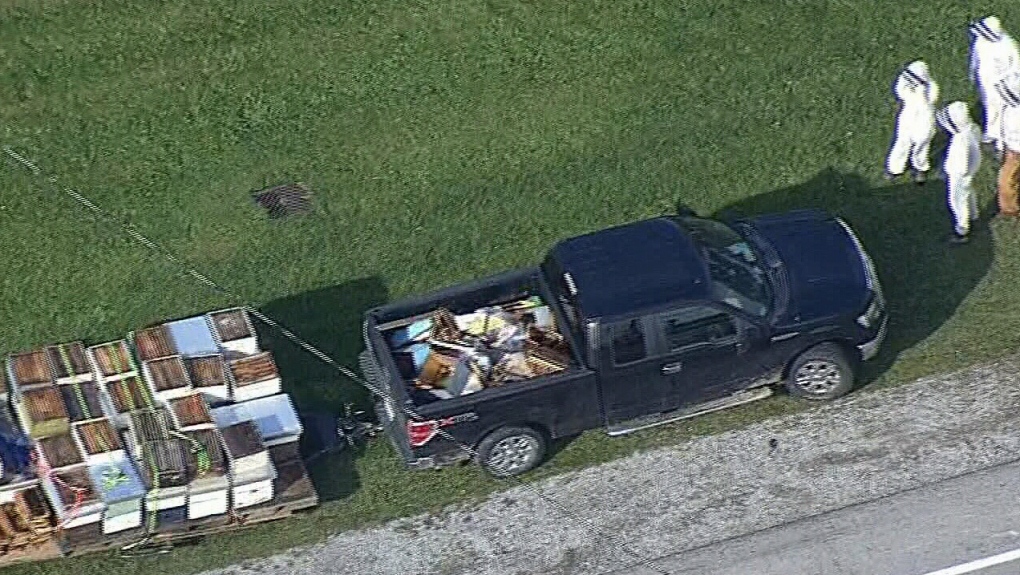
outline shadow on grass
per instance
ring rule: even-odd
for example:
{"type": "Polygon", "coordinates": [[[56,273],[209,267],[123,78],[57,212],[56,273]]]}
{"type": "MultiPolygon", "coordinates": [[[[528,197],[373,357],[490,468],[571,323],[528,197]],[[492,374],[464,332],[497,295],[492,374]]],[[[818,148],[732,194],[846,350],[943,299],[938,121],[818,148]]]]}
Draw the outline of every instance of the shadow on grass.
{"type": "Polygon", "coordinates": [[[719,211],[717,217],[730,218],[807,208],[820,208],[844,218],[857,233],[874,260],[884,289],[890,314],[889,333],[879,356],[863,368],[862,381],[867,385],[889,369],[899,354],[930,336],[953,315],[956,309],[989,270],[993,257],[993,244],[988,222],[995,209],[994,204],[980,206],[981,218],[975,224],[970,243],[956,246],[946,243],[952,229],[943,180],[932,179],[924,186],[904,183],[875,188],[859,176],[827,169],[803,184],[757,195],[737,202],[719,211]]]}
{"type": "MultiPolygon", "coordinates": [[[[362,347],[361,334],[362,315],[365,310],[388,301],[388,291],[380,278],[370,277],[271,301],[259,309],[298,336],[342,365],[353,369],[359,375],[356,358],[362,347]]],[[[306,428],[302,438],[302,451],[306,456],[332,440],[330,425],[342,412],[344,404],[352,404],[355,410],[367,410],[370,414],[371,400],[370,393],[356,382],[344,376],[333,367],[291,341],[278,329],[258,322],[259,337],[265,348],[272,352],[279,369],[285,392],[290,394],[306,428]]],[[[323,456],[309,464],[309,473],[322,502],[346,498],[361,486],[353,463],[362,452],[361,447],[347,447],[336,453],[323,456]]]]}

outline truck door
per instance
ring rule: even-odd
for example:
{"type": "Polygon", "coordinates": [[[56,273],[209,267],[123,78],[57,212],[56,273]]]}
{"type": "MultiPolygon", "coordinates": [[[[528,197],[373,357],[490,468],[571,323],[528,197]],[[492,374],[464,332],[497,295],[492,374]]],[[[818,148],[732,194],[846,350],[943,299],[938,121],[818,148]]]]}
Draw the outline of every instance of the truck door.
{"type": "Polygon", "coordinates": [[[727,395],[734,391],[760,371],[758,353],[751,351],[759,349],[753,342],[758,331],[746,321],[712,305],[697,304],[658,314],[655,321],[665,353],[662,362],[664,371],[668,371],[671,387],[671,406],[675,408],[695,404],[727,395]]]}
{"type": "Polygon", "coordinates": [[[669,396],[673,386],[668,374],[663,373],[662,358],[655,346],[653,316],[645,316],[602,325],[600,330],[599,369],[600,388],[608,425],[624,422],[637,417],[661,411],[662,402],[669,396]]]}

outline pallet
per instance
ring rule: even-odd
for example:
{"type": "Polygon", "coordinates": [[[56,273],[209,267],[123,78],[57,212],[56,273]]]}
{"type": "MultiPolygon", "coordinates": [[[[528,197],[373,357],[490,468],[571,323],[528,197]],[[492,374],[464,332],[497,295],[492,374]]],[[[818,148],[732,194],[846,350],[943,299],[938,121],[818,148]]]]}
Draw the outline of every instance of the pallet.
{"type": "MultiPolygon", "coordinates": [[[[319,506],[318,495],[302,461],[297,455],[297,442],[270,448],[270,456],[279,474],[274,483],[274,498],[269,502],[247,508],[237,512],[188,521],[158,529],[152,540],[153,544],[168,543],[172,544],[204,538],[209,535],[235,531],[262,523],[284,519],[298,512],[319,506]]],[[[60,549],[63,556],[78,556],[90,553],[115,549],[140,541],[144,535],[144,529],[140,528],[110,535],[102,535],[100,524],[96,523],[64,531],[59,534],[60,549]]]]}

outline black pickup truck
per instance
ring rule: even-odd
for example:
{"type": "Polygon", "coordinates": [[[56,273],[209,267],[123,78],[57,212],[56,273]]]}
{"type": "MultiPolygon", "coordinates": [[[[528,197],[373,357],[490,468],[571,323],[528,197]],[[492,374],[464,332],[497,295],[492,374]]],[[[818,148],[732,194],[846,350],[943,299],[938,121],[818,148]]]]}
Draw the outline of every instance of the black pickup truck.
{"type": "Polygon", "coordinates": [[[517,476],[543,461],[549,441],[599,427],[617,435],[768,397],[779,385],[792,395],[812,400],[832,400],[852,390],[859,362],[875,356],[885,336],[887,317],[883,294],[873,263],[854,232],[842,219],[817,210],[803,210],[724,223],[687,213],[644,220],[564,240],[553,247],[540,266],[505,273],[368,310],[363,326],[366,349],[359,358],[363,375],[389,397],[377,399],[376,414],[405,463],[414,468],[435,467],[473,458],[495,476],[517,476]]]}

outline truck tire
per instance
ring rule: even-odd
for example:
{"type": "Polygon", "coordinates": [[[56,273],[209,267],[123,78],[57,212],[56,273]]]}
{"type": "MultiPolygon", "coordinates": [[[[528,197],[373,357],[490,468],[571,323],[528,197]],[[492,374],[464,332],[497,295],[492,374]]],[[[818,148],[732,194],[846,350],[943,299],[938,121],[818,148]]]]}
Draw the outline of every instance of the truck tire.
{"type": "Polygon", "coordinates": [[[515,476],[526,472],[534,468],[540,463],[546,454],[547,442],[543,434],[529,427],[502,427],[487,435],[480,443],[477,450],[477,461],[491,475],[499,478],[515,476]]]}
{"type": "Polygon", "coordinates": [[[785,385],[791,395],[802,398],[819,401],[836,399],[850,392],[854,388],[856,374],[853,364],[842,347],[834,343],[823,343],[809,349],[796,358],[790,366],[785,385]]]}

